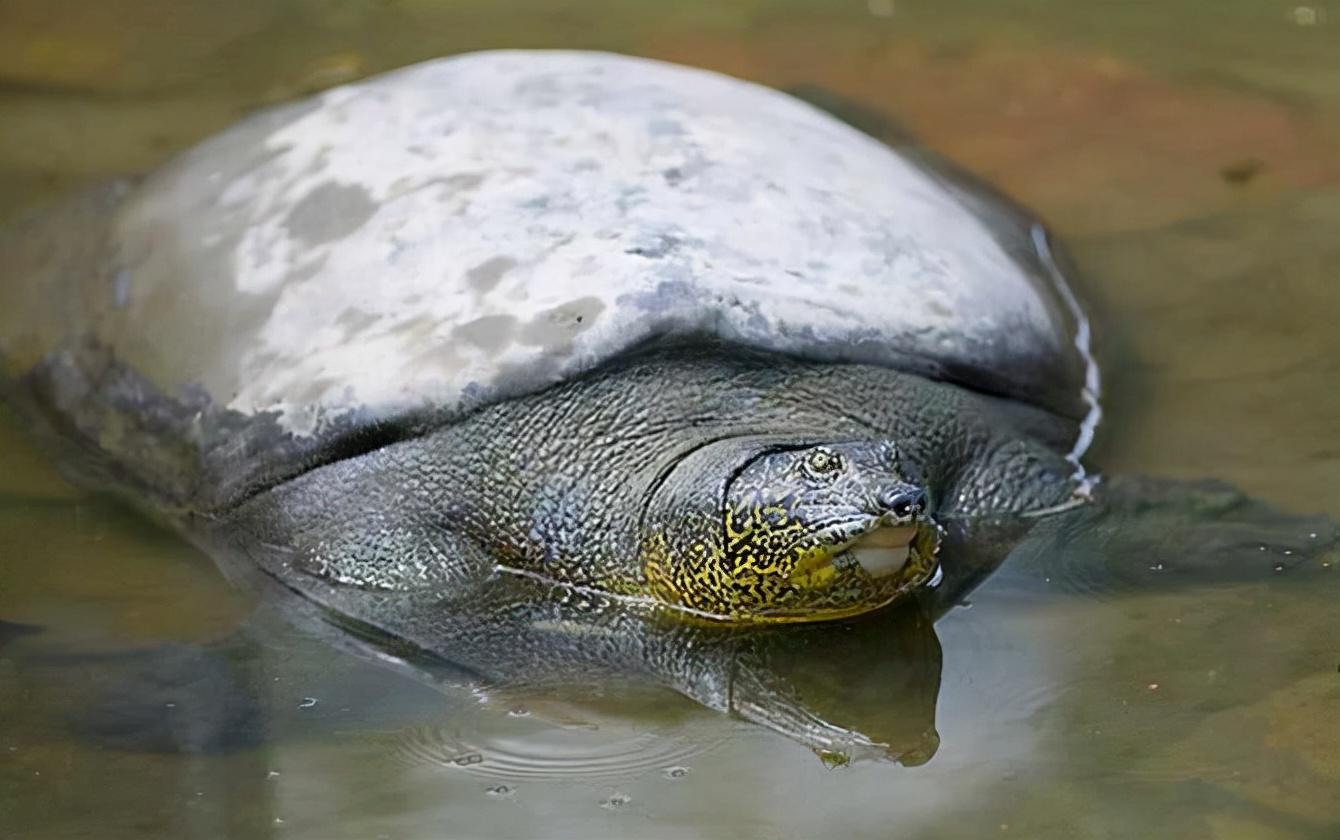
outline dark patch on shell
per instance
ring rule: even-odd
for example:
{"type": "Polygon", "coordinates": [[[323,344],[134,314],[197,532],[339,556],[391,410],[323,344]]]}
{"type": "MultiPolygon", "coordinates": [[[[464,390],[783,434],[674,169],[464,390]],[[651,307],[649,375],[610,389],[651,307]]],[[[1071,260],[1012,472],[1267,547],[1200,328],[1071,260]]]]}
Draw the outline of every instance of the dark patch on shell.
{"type": "Polygon", "coordinates": [[[517,338],[524,344],[539,346],[552,350],[566,346],[579,334],[589,328],[606,306],[598,297],[588,296],[571,301],[541,312],[525,326],[517,338]]]}
{"type": "Polygon", "coordinates": [[[457,326],[453,332],[453,336],[490,353],[498,353],[513,341],[517,328],[517,319],[509,315],[491,315],[481,317],[457,326]]]}
{"type": "Polygon", "coordinates": [[[327,182],[313,189],[296,204],[285,219],[284,226],[291,235],[309,246],[319,245],[348,236],[362,226],[376,212],[377,204],[362,186],[327,182]]]}
{"type": "Polygon", "coordinates": [[[681,240],[677,237],[667,234],[661,234],[625,250],[625,253],[652,259],[663,259],[675,251],[681,245],[681,240]]]}
{"type": "Polygon", "coordinates": [[[481,293],[486,293],[494,288],[505,274],[517,265],[517,260],[507,256],[495,256],[467,270],[466,275],[466,280],[473,289],[481,293]]]}

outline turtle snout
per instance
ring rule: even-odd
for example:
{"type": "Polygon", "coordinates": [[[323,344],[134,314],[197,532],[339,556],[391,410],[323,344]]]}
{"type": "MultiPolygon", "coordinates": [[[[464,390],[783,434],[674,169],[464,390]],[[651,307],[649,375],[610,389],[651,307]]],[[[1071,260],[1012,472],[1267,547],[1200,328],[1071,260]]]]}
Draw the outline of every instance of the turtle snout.
{"type": "Polygon", "coordinates": [[[909,519],[925,512],[929,505],[928,495],[924,489],[910,485],[899,485],[888,489],[881,493],[879,500],[882,507],[901,520],[909,519]]]}

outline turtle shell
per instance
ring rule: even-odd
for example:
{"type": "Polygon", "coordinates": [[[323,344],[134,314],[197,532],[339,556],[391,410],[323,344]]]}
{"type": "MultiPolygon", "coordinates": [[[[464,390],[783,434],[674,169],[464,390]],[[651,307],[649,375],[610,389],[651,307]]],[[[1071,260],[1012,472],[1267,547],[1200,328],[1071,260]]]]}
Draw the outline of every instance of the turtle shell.
{"type": "Polygon", "coordinates": [[[942,167],[896,151],[786,94],[714,73],[610,53],[505,51],[469,54],[412,66],[255,115],[193,148],[137,183],[113,185],[14,225],[0,240],[0,274],[8,303],[0,308],[0,352],[9,381],[40,380],[41,397],[125,463],[169,457],[151,451],[170,436],[204,459],[207,475],[189,479],[221,486],[224,497],[268,474],[291,472],[335,435],[429,414],[441,419],[571,378],[637,347],[698,338],[814,359],[887,365],[1027,402],[1078,419],[1087,360],[1075,343],[1083,319],[1050,262],[1040,228],[1018,209],[942,167]]]}

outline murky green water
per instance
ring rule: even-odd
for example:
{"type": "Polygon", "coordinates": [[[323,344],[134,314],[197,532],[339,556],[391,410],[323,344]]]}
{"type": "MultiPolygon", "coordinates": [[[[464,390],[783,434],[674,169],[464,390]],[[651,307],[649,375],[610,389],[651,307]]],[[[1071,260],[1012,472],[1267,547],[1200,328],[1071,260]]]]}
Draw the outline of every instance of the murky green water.
{"type": "MultiPolygon", "coordinates": [[[[235,639],[251,607],[198,553],[125,510],[69,487],[6,430],[0,440],[0,653],[0,836],[21,838],[240,837],[1096,837],[1340,837],[1340,581],[1325,570],[1218,581],[1210,574],[1118,586],[1080,569],[1053,580],[1017,557],[935,626],[935,640],[893,651],[908,663],[870,719],[892,738],[916,738],[933,719],[940,747],[921,767],[871,761],[830,768],[804,746],[663,691],[628,688],[482,699],[346,652],[297,628],[235,639]],[[205,665],[191,652],[218,641],[205,665]]],[[[424,0],[199,2],[0,0],[0,217],[87,179],[146,168],[253,107],[408,62],[467,49],[502,46],[593,46],[684,61],[787,87],[835,91],[902,125],[1035,207],[1072,247],[1100,322],[1107,361],[1109,422],[1095,461],[1105,472],[1222,478],[1287,511],[1340,516],[1340,3],[1186,1],[1161,4],[769,0],[722,2],[441,3],[424,0]]],[[[870,667],[863,651],[832,657],[826,691],[848,670],[870,667]]]]}

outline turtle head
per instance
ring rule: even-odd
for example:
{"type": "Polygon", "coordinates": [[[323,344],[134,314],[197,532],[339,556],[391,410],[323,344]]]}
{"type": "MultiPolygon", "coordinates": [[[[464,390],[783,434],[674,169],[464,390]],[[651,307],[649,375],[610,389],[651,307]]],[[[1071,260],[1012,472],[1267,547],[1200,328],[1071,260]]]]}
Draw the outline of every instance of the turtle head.
{"type": "Polygon", "coordinates": [[[937,531],[929,521],[927,491],[901,471],[896,446],[886,439],[822,443],[774,441],[744,438],[711,443],[679,461],[654,494],[644,524],[643,571],[650,591],[662,601],[717,618],[738,621],[811,621],[841,618],[883,606],[926,579],[933,570],[937,531]]]}

